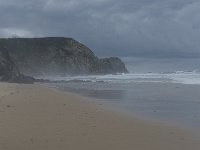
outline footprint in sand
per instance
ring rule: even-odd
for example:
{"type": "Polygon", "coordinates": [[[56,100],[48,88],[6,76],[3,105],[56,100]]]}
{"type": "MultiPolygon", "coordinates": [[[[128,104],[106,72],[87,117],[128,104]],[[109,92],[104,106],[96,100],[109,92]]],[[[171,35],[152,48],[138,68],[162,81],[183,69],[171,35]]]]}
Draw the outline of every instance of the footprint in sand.
{"type": "Polygon", "coordinates": [[[9,108],[12,106],[10,105],[5,106],[8,108],[9,108]]]}
{"type": "Polygon", "coordinates": [[[34,139],[32,137],[30,140],[31,144],[34,144],[34,139]]]}

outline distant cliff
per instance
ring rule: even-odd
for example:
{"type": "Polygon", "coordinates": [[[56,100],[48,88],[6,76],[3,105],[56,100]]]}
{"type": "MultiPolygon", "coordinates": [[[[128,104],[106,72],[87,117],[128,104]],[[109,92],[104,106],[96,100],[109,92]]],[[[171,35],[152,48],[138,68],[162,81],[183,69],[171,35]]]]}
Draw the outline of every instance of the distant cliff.
{"type": "Polygon", "coordinates": [[[0,49],[0,81],[12,82],[25,83],[32,83],[36,80],[34,78],[26,76],[21,74],[16,66],[11,59],[9,53],[5,50],[0,49]]]}
{"type": "Polygon", "coordinates": [[[50,37],[48,38],[20,38],[4,39],[0,39],[0,51],[4,51],[8,52],[10,56],[9,56],[12,61],[18,69],[20,73],[27,75],[34,76],[38,76],[55,75],[60,76],[69,75],[92,74],[107,74],[126,73],[128,72],[123,62],[118,58],[109,58],[101,59],[97,58],[93,52],[89,48],[82,44],[71,38],[50,37]]]}
{"type": "Polygon", "coordinates": [[[20,75],[18,70],[15,66],[14,64],[11,60],[9,54],[4,50],[5,51],[0,51],[0,79],[4,81],[12,80],[13,79],[20,75]]]}

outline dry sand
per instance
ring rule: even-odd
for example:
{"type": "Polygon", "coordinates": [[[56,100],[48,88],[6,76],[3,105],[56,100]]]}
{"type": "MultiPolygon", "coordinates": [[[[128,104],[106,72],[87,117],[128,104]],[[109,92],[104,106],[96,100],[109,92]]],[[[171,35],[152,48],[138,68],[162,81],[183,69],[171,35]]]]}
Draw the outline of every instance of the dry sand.
{"type": "Polygon", "coordinates": [[[197,135],[192,134],[185,130],[179,128],[161,124],[128,117],[106,110],[103,106],[93,102],[83,100],[78,96],[72,94],[50,89],[40,85],[23,85],[0,83],[0,150],[200,150],[200,140],[197,135]]]}

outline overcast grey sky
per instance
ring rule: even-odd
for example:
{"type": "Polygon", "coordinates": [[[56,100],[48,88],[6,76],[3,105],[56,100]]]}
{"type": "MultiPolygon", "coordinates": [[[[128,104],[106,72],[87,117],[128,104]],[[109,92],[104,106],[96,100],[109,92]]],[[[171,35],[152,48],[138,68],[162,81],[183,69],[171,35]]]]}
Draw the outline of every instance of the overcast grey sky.
{"type": "Polygon", "coordinates": [[[0,0],[0,37],[9,37],[16,35],[26,37],[60,36],[68,37],[72,37],[85,44],[89,47],[99,56],[113,55],[118,56],[153,57],[157,58],[196,57],[200,57],[200,0],[0,0]]]}

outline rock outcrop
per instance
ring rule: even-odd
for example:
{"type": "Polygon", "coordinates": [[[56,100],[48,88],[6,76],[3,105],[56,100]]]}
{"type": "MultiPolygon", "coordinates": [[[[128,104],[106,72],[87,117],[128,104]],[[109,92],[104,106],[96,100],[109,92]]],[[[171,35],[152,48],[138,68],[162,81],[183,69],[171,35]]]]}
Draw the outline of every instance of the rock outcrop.
{"type": "Polygon", "coordinates": [[[4,50],[0,50],[0,79],[4,81],[12,80],[19,76],[20,74],[18,70],[14,64],[11,60],[9,55],[8,52],[7,52],[4,50]]]}
{"type": "Polygon", "coordinates": [[[118,58],[109,58],[101,59],[97,58],[93,52],[87,47],[71,38],[51,37],[47,38],[20,38],[0,39],[0,50],[6,51],[9,53],[10,57],[18,69],[20,73],[31,76],[52,76],[54,75],[59,76],[69,75],[92,74],[107,74],[126,73],[128,72],[123,62],[118,58]]]}
{"type": "Polygon", "coordinates": [[[13,62],[10,57],[7,51],[5,50],[0,49],[0,81],[14,82],[23,83],[30,83],[34,82],[34,78],[20,74],[19,70],[18,69],[13,62]]]}
{"type": "Polygon", "coordinates": [[[125,65],[119,58],[115,57],[111,57],[109,58],[99,59],[99,64],[98,73],[104,74],[106,73],[110,74],[121,73],[127,73],[128,71],[125,66],[125,65]]]}

